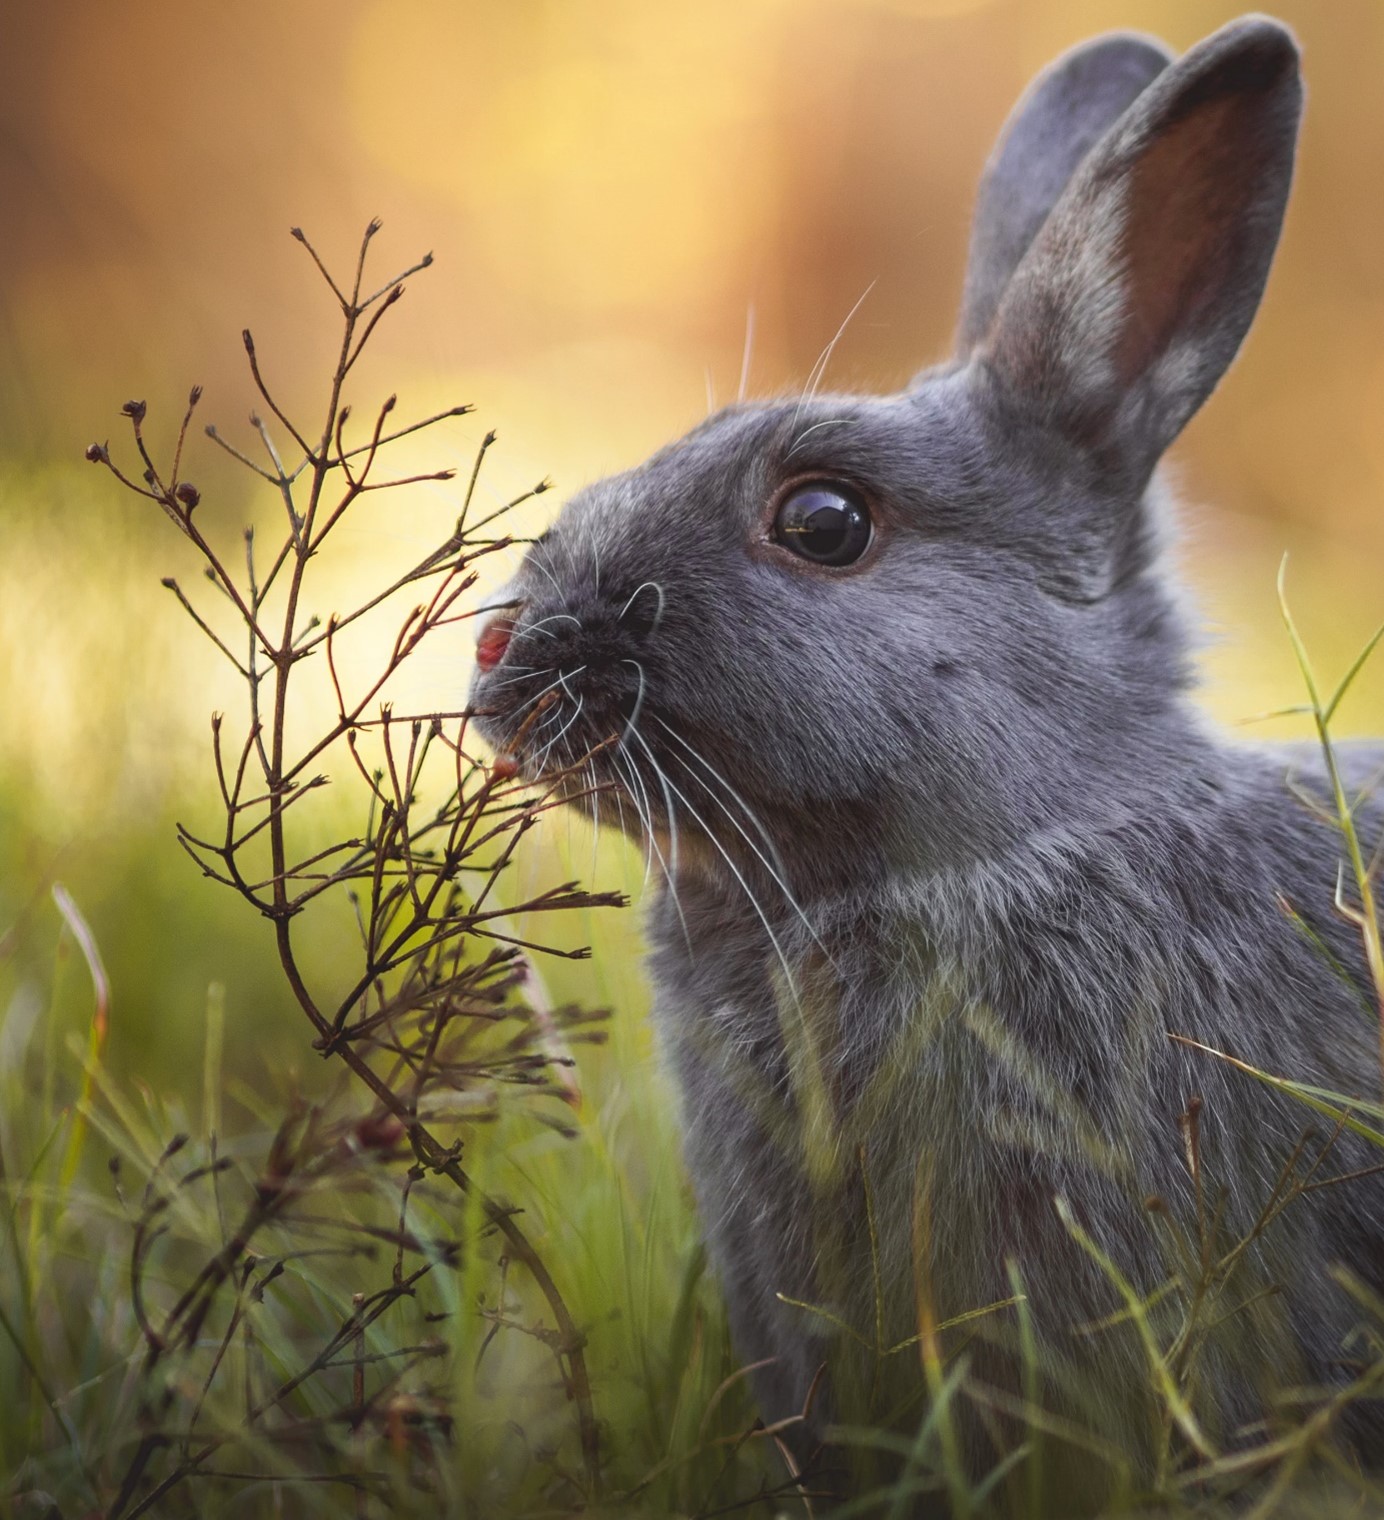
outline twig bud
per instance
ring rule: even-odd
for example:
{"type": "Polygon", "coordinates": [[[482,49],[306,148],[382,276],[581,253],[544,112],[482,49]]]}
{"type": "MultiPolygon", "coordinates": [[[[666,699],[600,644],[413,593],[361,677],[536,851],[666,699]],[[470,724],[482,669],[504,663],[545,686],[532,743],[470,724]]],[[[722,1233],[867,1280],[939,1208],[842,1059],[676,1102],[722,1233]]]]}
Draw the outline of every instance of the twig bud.
{"type": "Polygon", "coordinates": [[[189,482],[183,482],[176,487],[175,495],[178,502],[184,506],[189,513],[200,503],[200,493],[196,487],[189,482]]]}
{"type": "Polygon", "coordinates": [[[87,461],[94,463],[109,463],[108,447],[104,444],[93,442],[86,447],[84,454],[87,461]]]}
{"type": "Polygon", "coordinates": [[[145,401],[132,399],[126,402],[121,408],[122,414],[130,418],[137,428],[142,422],[146,414],[147,406],[145,401]]]}
{"type": "Polygon", "coordinates": [[[354,1138],[362,1150],[391,1151],[402,1142],[406,1133],[405,1126],[395,1114],[387,1111],[362,1118],[355,1127],[354,1138]]]}
{"type": "Polygon", "coordinates": [[[200,400],[204,390],[200,384],[195,384],[191,389],[189,394],[188,405],[190,409],[196,406],[200,400]]]}

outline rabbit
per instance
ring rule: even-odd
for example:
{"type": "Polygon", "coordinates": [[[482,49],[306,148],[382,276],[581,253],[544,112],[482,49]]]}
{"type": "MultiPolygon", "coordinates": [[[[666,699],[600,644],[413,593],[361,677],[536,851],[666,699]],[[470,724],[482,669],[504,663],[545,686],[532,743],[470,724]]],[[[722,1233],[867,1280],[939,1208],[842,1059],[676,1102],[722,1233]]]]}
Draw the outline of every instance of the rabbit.
{"type": "MultiPolygon", "coordinates": [[[[1285,213],[1302,102],[1296,42],[1279,22],[1246,16],[1175,58],[1156,40],[1121,32],[1081,45],[1039,75],[1008,121],[980,185],[954,354],[892,397],[811,394],[728,406],[635,468],[580,490],[530,549],[481,639],[471,699],[482,734],[517,769],[642,843],[655,885],[647,921],[658,1041],[678,1090],[685,1157],[710,1254],[762,1415],[821,1492],[860,1492],[870,1460],[830,1443],[842,1423],[911,1432],[942,1407],[960,1462],[983,1475],[1022,1439],[1033,1404],[1050,1409],[1047,1514],[1098,1507],[1115,1482],[1151,1482],[1165,1418],[1187,1455],[1224,1450],[1273,1428],[1286,1389],[1342,1390],[1359,1371],[1361,1293],[1384,1293],[1384,1189],[1377,1174],[1299,1193],[1298,1184],[1369,1169],[1379,1152],[1223,1058],[1338,1092],[1365,1094],[1379,1082],[1378,1032],[1360,932],[1335,909],[1341,838],[1299,795],[1326,785],[1312,751],[1232,743],[1195,710],[1192,619],[1164,561],[1168,507],[1155,467],[1232,362],[1259,304],[1285,213]]],[[[1384,1450],[1379,1403],[1361,1397],[1333,1424],[1367,1453],[1384,1450]]],[[[1384,750],[1342,748],[1347,784],[1365,790],[1384,750]]],[[[1373,840],[1384,812],[1363,800],[1357,825],[1373,840]]]]}

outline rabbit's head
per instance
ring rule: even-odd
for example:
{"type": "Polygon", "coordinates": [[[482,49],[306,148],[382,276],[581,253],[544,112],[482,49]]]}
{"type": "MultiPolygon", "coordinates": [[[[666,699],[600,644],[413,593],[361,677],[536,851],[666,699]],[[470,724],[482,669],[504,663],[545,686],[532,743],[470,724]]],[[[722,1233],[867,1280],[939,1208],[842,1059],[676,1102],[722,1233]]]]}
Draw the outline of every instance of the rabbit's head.
{"type": "Polygon", "coordinates": [[[1187,664],[1176,606],[1156,568],[1157,533],[1149,483],[1156,463],[1235,356],[1264,288],[1288,193],[1301,98],[1295,45],[1278,23],[1250,17],[1225,28],[1176,61],[1149,39],[1117,34],[1075,50],[1042,74],[1015,110],[981,183],[955,356],[891,398],[813,395],[726,408],[637,468],[584,489],[530,551],[510,589],[515,605],[483,631],[474,701],[488,737],[534,779],[574,767],[569,792],[599,784],[593,805],[606,821],[682,841],[683,860],[719,857],[740,871],[778,856],[802,884],[967,862],[1130,795],[1179,748],[1187,664]]]}

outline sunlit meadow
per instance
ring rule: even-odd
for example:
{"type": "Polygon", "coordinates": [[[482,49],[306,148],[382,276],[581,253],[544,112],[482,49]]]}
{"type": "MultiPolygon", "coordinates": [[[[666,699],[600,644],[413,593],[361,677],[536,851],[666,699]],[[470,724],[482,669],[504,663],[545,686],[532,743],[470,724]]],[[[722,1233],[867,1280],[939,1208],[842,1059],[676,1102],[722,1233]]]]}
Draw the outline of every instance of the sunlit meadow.
{"type": "MultiPolygon", "coordinates": [[[[961,277],[971,192],[995,132],[1028,77],[1059,50],[1103,28],[1134,25],[1186,47],[1239,9],[1207,0],[709,0],[692,8],[606,0],[256,2],[229,8],[58,0],[0,15],[0,964],[0,1167],[10,1195],[0,1245],[0,1401],[17,1413],[0,1437],[0,1495],[36,1449],[23,1514],[85,1514],[125,1460],[107,1449],[141,1357],[123,1253],[148,1174],[175,1134],[205,1163],[213,1137],[254,1178],[294,1104],[357,1113],[344,1076],[321,1057],[282,977],[268,923],[197,873],[173,833],[216,812],[208,719],[242,702],[236,677],[159,582],[197,583],[199,559],[164,519],[82,459],[92,439],[123,447],[125,398],[146,398],[154,447],[169,451],[189,386],[203,385],[202,417],[249,448],[255,396],[238,333],[248,323],[286,411],[318,421],[335,344],[333,303],[288,227],[303,226],[330,262],[347,265],[372,215],[383,274],[434,251],[350,378],[363,417],[393,391],[410,417],[471,403],[475,411],[396,445],[394,475],[454,468],[458,476],[365,500],[342,527],[312,595],[324,620],[449,533],[483,435],[498,431],[475,490],[487,509],[552,479],[506,526],[517,539],[539,531],[580,483],[635,461],[747,384],[750,395],[796,392],[867,287],[831,358],[831,385],[886,390],[946,351],[961,277]],[[79,941],[84,923],[105,972],[108,1004],[79,941]]],[[[1300,717],[1251,722],[1302,697],[1274,586],[1279,564],[1317,669],[1340,673],[1384,613],[1384,111],[1384,9],[1369,0],[1276,6],[1302,38],[1310,100],[1294,198],[1264,308],[1239,363],[1173,453],[1182,568],[1204,616],[1207,711],[1253,737],[1310,732],[1300,717]]],[[[738,1439],[751,1420],[680,1168],[674,1108],[647,1027],[638,915],[646,858],[566,813],[545,815],[516,859],[506,891],[516,903],[570,878],[634,901],[544,924],[541,938],[591,959],[534,958],[545,1001],[609,1012],[602,1044],[574,1045],[573,1091],[538,1113],[523,1095],[466,1132],[466,1157],[490,1193],[516,1204],[585,1338],[612,1499],[627,1512],[711,1514],[784,1480],[771,1442],[738,1439]]],[[[503,1320],[538,1314],[486,1236],[419,1312],[447,1313],[455,1442],[438,1441],[436,1500],[460,1515],[569,1510],[582,1487],[564,1400],[543,1344],[503,1320]]],[[[197,427],[182,471],[201,491],[203,526],[233,545],[244,522],[268,534],[278,503],[197,427]]],[[[458,709],[469,685],[473,628],[444,627],[391,688],[401,712],[458,709]]],[[[265,1331],[307,1335],[391,1267],[390,1253],[372,1264],[303,1267],[293,1301],[265,1309],[265,1331]]],[[[365,1492],[284,1486],[198,1488],[200,1512],[348,1513],[365,1492]]],[[[1367,666],[1335,722],[1341,734],[1384,732],[1384,665],[1367,666]]],[[[420,1205],[438,1235],[477,1234],[474,1208],[426,1185],[420,1205]]],[[[398,1204],[369,1167],[329,1204],[380,1219],[398,1204]]],[[[355,829],[360,797],[337,785],[315,800],[322,838],[355,829]]],[[[209,1192],[187,1200],[184,1238],[215,1240],[226,1219],[209,1192]]],[[[304,954],[325,975],[339,955],[348,919],[314,928],[304,954]]],[[[344,679],[361,681],[380,649],[363,639],[342,650],[344,679]]],[[[481,563],[476,606],[516,561],[519,545],[481,563]]],[[[330,699],[318,688],[299,716],[309,726],[330,699]]]]}

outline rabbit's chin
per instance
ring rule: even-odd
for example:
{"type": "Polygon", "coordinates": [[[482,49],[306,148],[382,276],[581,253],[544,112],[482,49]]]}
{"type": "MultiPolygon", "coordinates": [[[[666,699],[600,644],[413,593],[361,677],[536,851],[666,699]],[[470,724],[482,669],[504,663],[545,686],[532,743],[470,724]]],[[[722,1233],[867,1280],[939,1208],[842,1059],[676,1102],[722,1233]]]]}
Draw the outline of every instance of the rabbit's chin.
{"type": "Polygon", "coordinates": [[[494,754],[494,767],[513,779],[551,793],[551,800],[568,803],[598,825],[621,829],[632,837],[638,837],[637,829],[624,817],[615,798],[618,783],[601,773],[599,754],[593,754],[583,763],[562,765],[545,762],[544,746],[531,744],[521,725],[518,729],[506,716],[483,708],[478,711],[473,726],[494,754]]]}

